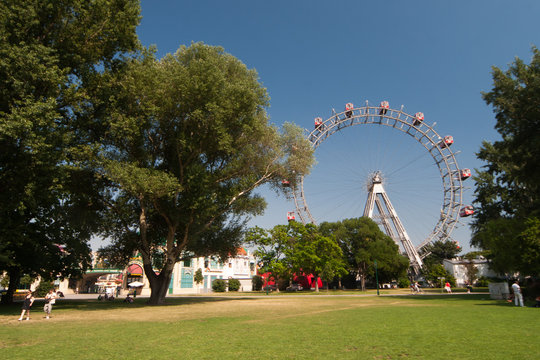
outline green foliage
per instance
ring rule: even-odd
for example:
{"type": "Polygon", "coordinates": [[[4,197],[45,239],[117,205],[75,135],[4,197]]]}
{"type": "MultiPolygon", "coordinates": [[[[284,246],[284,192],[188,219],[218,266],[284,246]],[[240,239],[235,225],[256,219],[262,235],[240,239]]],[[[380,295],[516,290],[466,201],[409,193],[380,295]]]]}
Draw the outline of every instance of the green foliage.
{"type": "Polygon", "coordinates": [[[461,250],[455,241],[444,241],[438,240],[428,244],[422,248],[422,253],[429,253],[424,260],[424,263],[428,266],[435,264],[442,264],[444,259],[451,259],[456,257],[461,250]]]}
{"type": "Polygon", "coordinates": [[[492,143],[485,141],[477,155],[486,163],[476,177],[475,203],[478,205],[474,216],[472,244],[486,250],[495,270],[505,274],[518,271],[523,275],[539,276],[540,272],[540,246],[538,234],[538,225],[540,214],[540,149],[538,145],[540,140],[538,129],[540,125],[540,52],[533,46],[533,55],[530,64],[526,64],[517,57],[506,72],[494,66],[493,71],[493,87],[490,92],[482,93],[486,103],[493,106],[496,119],[495,128],[501,136],[501,140],[492,143]],[[520,260],[519,255],[525,256],[520,260]]]}
{"type": "Polygon", "coordinates": [[[212,283],[212,288],[214,292],[225,292],[227,288],[227,283],[225,280],[221,279],[215,279],[212,283]]]}
{"type": "Polygon", "coordinates": [[[374,277],[374,261],[377,261],[379,280],[384,282],[405,276],[409,264],[408,259],[399,253],[399,248],[392,239],[382,232],[377,224],[372,220],[366,217],[349,219],[334,223],[321,223],[320,230],[323,235],[334,237],[342,250],[345,261],[348,266],[349,271],[360,276],[362,290],[365,290],[365,282],[367,277],[374,277]]]}
{"type": "Polygon", "coordinates": [[[198,268],[195,273],[194,276],[194,281],[195,283],[200,285],[201,284],[204,282],[204,278],[203,273],[201,268],[198,268]]]}
{"type": "Polygon", "coordinates": [[[252,277],[252,290],[255,291],[259,291],[261,290],[264,283],[262,276],[256,275],[252,277]]]}
{"type": "Polygon", "coordinates": [[[482,226],[482,231],[475,234],[474,239],[475,243],[480,244],[481,242],[483,248],[487,249],[486,255],[490,262],[490,266],[497,272],[502,274],[507,272],[511,269],[522,272],[522,274],[540,274],[540,219],[535,217],[524,220],[517,218],[501,218],[492,220],[482,226]]]}
{"type": "Polygon", "coordinates": [[[27,274],[20,278],[19,284],[20,286],[25,288],[26,289],[30,289],[30,287],[35,280],[34,278],[27,274]]]}
{"type": "Polygon", "coordinates": [[[240,287],[241,289],[241,284],[239,280],[237,279],[232,279],[232,278],[228,280],[228,290],[231,291],[239,291],[240,287]]]}
{"type": "Polygon", "coordinates": [[[478,278],[475,284],[478,287],[486,287],[488,286],[490,281],[488,277],[483,276],[479,278],[478,278]]]}
{"type": "MultiPolygon", "coordinates": [[[[139,5],[137,0],[96,0],[91,2],[80,0],[57,1],[53,0],[34,1],[5,0],[0,3],[0,149],[0,183],[1,191],[0,230],[1,245],[0,270],[9,271],[11,282],[8,293],[12,294],[22,273],[41,276],[47,278],[80,274],[87,268],[89,261],[89,249],[87,242],[96,228],[101,205],[97,198],[99,180],[90,175],[86,169],[77,167],[75,158],[81,144],[86,144],[99,126],[94,122],[92,106],[100,100],[89,95],[103,73],[109,73],[119,66],[122,53],[136,49],[138,45],[135,29],[139,20],[139,5]]],[[[2,298],[9,303],[10,295],[2,298]]]]}
{"type": "Polygon", "coordinates": [[[135,248],[141,252],[145,266],[151,267],[153,249],[165,238],[163,265],[158,276],[148,276],[152,287],[151,303],[161,303],[165,297],[172,268],[183,251],[199,256],[215,255],[224,258],[239,246],[246,218],[262,213],[266,201],[252,191],[264,183],[278,186],[281,179],[293,173],[298,176],[307,172],[313,161],[311,146],[297,126],[286,124],[281,132],[269,123],[265,109],[268,104],[267,90],[260,84],[257,74],[221,48],[195,43],[157,60],[151,50],[143,51],[138,58],[132,59],[120,75],[110,78],[100,91],[113,94],[104,105],[107,110],[103,123],[105,128],[102,139],[94,144],[97,156],[89,160],[97,175],[110,181],[108,204],[110,208],[108,234],[114,241],[113,247],[124,256],[135,248]]]}
{"type": "Polygon", "coordinates": [[[464,259],[471,260],[476,259],[480,257],[484,257],[485,258],[487,254],[486,251],[472,251],[467,253],[462,256],[464,259]]]}
{"type": "Polygon", "coordinates": [[[278,225],[268,231],[257,227],[249,230],[246,236],[246,241],[256,247],[255,254],[262,264],[261,271],[270,272],[277,279],[280,289],[288,286],[289,280],[293,274],[312,274],[330,282],[333,278],[347,274],[341,250],[334,238],[321,235],[317,227],[311,224],[305,225],[294,221],[286,225],[278,225]]]}
{"type": "Polygon", "coordinates": [[[50,290],[55,288],[54,285],[54,283],[50,281],[41,281],[39,285],[36,289],[34,295],[36,297],[44,297],[49,291],[50,290]]]}
{"type": "Polygon", "coordinates": [[[436,287],[442,287],[447,280],[453,288],[456,286],[456,281],[455,277],[448,272],[441,264],[433,264],[430,266],[426,267],[424,275],[425,279],[436,287]],[[441,286],[441,281],[440,277],[444,278],[441,286]]]}
{"type": "Polygon", "coordinates": [[[0,278],[0,286],[3,288],[7,288],[9,285],[9,276],[7,275],[5,275],[0,278]]]}
{"type": "Polygon", "coordinates": [[[408,278],[406,277],[400,277],[398,280],[398,287],[401,288],[409,288],[410,286],[410,282],[408,278]]]}

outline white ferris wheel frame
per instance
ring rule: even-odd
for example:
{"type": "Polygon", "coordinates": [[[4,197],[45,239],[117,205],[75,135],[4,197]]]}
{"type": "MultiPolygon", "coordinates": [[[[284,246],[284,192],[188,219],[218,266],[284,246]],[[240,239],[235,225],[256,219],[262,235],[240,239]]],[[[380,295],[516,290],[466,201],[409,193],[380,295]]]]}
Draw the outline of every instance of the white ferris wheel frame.
{"type": "MultiPolygon", "coordinates": [[[[333,134],[347,127],[358,125],[380,125],[396,129],[412,137],[428,151],[434,160],[440,172],[443,186],[443,201],[439,219],[432,231],[422,243],[415,248],[418,252],[429,243],[436,240],[444,241],[451,238],[451,233],[459,221],[459,212],[462,205],[463,186],[460,174],[460,169],[455,156],[458,152],[453,152],[449,146],[439,146],[444,139],[434,129],[435,124],[429,125],[424,121],[418,121],[415,116],[405,113],[402,105],[400,110],[388,108],[384,109],[379,106],[371,106],[366,100],[366,106],[355,108],[338,113],[334,111],[332,116],[327,119],[319,126],[307,135],[313,149],[317,149],[323,141],[333,134]]],[[[300,219],[304,224],[308,222],[315,224],[316,222],[311,213],[307,204],[304,191],[304,176],[301,176],[296,186],[291,189],[297,213],[300,219]]]]}

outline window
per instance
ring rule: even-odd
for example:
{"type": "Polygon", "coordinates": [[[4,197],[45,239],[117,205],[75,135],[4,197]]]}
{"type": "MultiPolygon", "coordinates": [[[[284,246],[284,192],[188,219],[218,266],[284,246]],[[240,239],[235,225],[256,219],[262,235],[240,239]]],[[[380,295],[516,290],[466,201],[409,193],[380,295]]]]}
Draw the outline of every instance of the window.
{"type": "Polygon", "coordinates": [[[184,269],[183,267],[181,274],[181,288],[192,288],[193,286],[193,271],[190,269],[184,269]]]}

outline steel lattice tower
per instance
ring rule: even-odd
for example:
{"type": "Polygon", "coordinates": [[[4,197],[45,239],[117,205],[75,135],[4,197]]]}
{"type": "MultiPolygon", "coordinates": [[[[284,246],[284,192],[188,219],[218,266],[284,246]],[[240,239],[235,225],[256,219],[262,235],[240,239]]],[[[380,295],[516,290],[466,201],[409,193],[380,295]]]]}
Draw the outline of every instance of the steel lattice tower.
{"type": "Polygon", "coordinates": [[[378,223],[383,226],[388,236],[390,236],[398,246],[401,244],[405,251],[412,267],[418,275],[423,263],[416,249],[413,245],[389,198],[384,189],[380,172],[373,173],[373,175],[368,186],[368,196],[363,216],[368,217],[374,220],[378,223]],[[374,215],[374,210],[376,206],[379,215],[374,215]]]}

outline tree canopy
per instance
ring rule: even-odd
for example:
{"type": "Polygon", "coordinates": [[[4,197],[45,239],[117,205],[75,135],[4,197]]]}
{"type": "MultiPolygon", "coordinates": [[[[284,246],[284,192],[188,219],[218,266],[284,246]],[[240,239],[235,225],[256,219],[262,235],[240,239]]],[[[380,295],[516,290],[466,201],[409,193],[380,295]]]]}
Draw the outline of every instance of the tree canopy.
{"type": "Polygon", "coordinates": [[[318,277],[328,282],[347,273],[341,249],[333,237],[329,236],[323,236],[314,224],[304,224],[292,220],[286,225],[277,225],[268,231],[258,227],[250,229],[247,233],[245,238],[248,243],[256,247],[254,254],[259,259],[262,271],[271,273],[276,280],[289,279],[294,275],[315,275],[315,288],[318,292],[318,277]]]}
{"type": "Polygon", "coordinates": [[[407,268],[409,267],[409,262],[407,258],[399,253],[399,248],[390,237],[383,233],[374,221],[366,217],[361,218],[347,219],[342,221],[331,223],[325,222],[320,225],[320,230],[323,235],[330,235],[334,236],[342,250],[346,262],[350,272],[357,274],[360,278],[362,290],[365,290],[365,284],[366,278],[374,275],[374,262],[376,259],[378,272],[381,281],[389,281],[406,275],[407,268]]]}
{"type": "Polygon", "coordinates": [[[451,259],[456,257],[460,253],[461,249],[458,244],[454,241],[447,240],[445,241],[439,240],[432,242],[423,247],[422,252],[427,255],[424,260],[425,265],[429,267],[430,265],[435,264],[443,264],[443,259],[451,259]]]}
{"type": "Polygon", "coordinates": [[[102,139],[94,144],[96,151],[90,162],[97,174],[110,181],[108,193],[109,219],[108,235],[113,239],[113,248],[127,255],[134,250],[140,250],[152,291],[149,303],[160,304],[165,297],[174,264],[186,253],[198,256],[219,254],[223,257],[234,252],[240,244],[246,219],[263,211],[265,200],[252,191],[259,186],[267,183],[278,187],[283,178],[292,179],[308,171],[312,162],[312,150],[301,129],[289,123],[285,124],[281,132],[269,123],[265,110],[269,100],[266,91],[259,83],[257,73],[220,48],[196,43],[188,47],[183,46],[175,53],[158,60],[151,51],[144,51],[140,57],[132,59],[118,76],[114,77],[102,91],[115,93],[106,105],[108,112],[102,121],[106,124],[102,139]],[[164,257],[163,265],[156,274],[152,266],[155,248],[160,248],[164,257]]]}
{"type": "Polygon", "coordinates": [[[87,190],[93,189],[94,180],[85,170],[73,166],[72,150],[81,143],[89,128],[80,126],[87,112],[80,105],[92,102],[86,92],[96,75],[111,71],[120,60],[118,55],[139,47],[135,29],[139,21],[139,6],[137,0],[97,0],[93,1],[71,0],[5,0],[0,3],[0,144],[0,181],[1,191],[0,238],[3,255],[0,259],[0,269],[10,273],[10,284],[7,296],[2,300],[9,302],[22,274],[40,275],[46,278],[80,273],[87,266],[89,249],[87,243],[95,224],[91,220],[97,209],[87,190]]]}
{"type": "Polygon", "coordinates": [[[540,238],[537,233],[540,213],[540,130],[540,53],[537,48],[532,48],[533,56],[529,65],[517,57],[506,72],[494,66],[493,71],[493,87],[491,91],[482,94],[487,104],[493,106],[496,119],[495,129],[500,133],[502,139],[492,143],[484,141],[477,157],[487,163],[476,177],[475,203],[477,207],[474,215],[472,244],[486,250],[486,256],[490,259],[495,270],[504,273],[519,271],[523,275],[539,276],[540,272],[540,238]]]}

